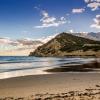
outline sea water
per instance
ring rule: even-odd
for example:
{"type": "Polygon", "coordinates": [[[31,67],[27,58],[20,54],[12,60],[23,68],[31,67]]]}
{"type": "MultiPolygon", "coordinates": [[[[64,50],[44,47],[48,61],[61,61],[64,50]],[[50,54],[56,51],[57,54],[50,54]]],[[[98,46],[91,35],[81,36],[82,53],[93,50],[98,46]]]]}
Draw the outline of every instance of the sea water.
{"type": "Polygon", "coordinates": [[[44,70],[48,68],[52,68],[57,66],[58,67],[65,64],[69,65],[74,64],[82,64],[87,63],[91,61],[95,60],[95,58],[84,58],[68,57],[36,57],[20,56],[0,56],[0,79],[2,79],[16,77],[31,75],[47,74],[49,73],[46,72],[42,70],[44,70]]]}

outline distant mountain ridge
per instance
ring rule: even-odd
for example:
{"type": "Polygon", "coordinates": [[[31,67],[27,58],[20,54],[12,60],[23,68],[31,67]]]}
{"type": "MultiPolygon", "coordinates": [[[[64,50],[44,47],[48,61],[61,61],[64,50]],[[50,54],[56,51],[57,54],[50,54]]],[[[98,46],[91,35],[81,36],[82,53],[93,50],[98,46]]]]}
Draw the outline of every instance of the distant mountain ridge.
{"type": "Polygon", "coordinates": [[[56,37],[52,39],[48,42],[46,44],[42,44],[44,45],[38,47],[35,51],[30,53],[30,56],[60,56],[73,55],[71,56],[76,55],[81,55],[79,56],[84,55],[98,55],[95,53],[100,51],[100,41],[97,41],[81,37],[77,36],[67,33],[62,33],[56,36],[56,37]],[[91,54],[90,52],[91,50],[91,54]]]}
{"type": "Polygon", "coordinates": [[[96,32],[92,32],[86,33],[82,32],[80,33],[72,33],[73,35],[82,37],[91,39],[100,41],[100,32],[94,33],[96,32]]]}

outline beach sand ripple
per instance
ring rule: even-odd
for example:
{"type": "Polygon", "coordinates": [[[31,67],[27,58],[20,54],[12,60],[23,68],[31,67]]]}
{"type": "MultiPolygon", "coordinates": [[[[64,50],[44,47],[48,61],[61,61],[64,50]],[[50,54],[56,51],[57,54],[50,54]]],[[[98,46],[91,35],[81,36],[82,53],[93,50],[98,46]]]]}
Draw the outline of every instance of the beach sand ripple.
{"type": "Polygon", "coordinates": [[[0,98],[0,100],[100,100],[100,86],[98,85],[96,85],[95,88],[92,88],[86,89],[83,91],[70,91],[65,93],[51,94],[47,93],[43,94],[38,94],[32,95],[28,97],[20,97],[14,98],[16,97],[10,97],[0,98]]]}

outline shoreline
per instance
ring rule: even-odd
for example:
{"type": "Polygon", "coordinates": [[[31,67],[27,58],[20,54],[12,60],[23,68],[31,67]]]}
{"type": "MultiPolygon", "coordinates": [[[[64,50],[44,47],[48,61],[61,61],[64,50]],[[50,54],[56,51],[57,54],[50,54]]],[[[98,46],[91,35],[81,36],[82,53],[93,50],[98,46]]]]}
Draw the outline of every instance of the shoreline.
{"type": "Polygon", "coordinates": [[[51,74],[43,70],[50,69],[47,67],[45,67],[43,68],[30,69],[26,70],[18,70],[20,71],[16,70],[18,71],[13,71],[0,73],[0,80],[10,79],[15,78],[23,77],[32,76],[40,75],[51,74]]]}
{"type": "Polygon", "coordinates": [[[6,79],[19,77],[24,76],[41,75],[50,74],[59,73],[57,72],[61,73],[59,72],[74,73],[82,73],[80,72],[84,73],[82,72],[87,73],[87,72],[90,73],[100,73],[100,65],[99,60],[97,57],[96,60],[92,60],[87,62],[79,63],[81,64],[75,63],[77,64],[71,64],[65,63],[61,65],[57,65],[50,67],[36,68],[37,69],[34,68],[30,69],[32,68],[25,70],[17,70],[5,72],[0,73],[0,79],[6,79]]]}
{"type": "MultiPolygon", "coordinates": [[[[78,65],[76,64],[82,64],[82,65],[86,63],[87,64],[88,64],[94,61],[99,61],[100,59],[98,58],[88,58],[90,59],[85,60],[87,59],[82,59],[82,62],[77,62],[79,61],[73,62],[72,60],[72,63],[68,63],[64,61],[64,63],[56,65],[48,66],[47,67],[45,66],[40,68],[40,67],[35,68],[33,67],[28,67],[30,68],[27,67],[26,69],[10,70],[12,71],[8,70],[10,71],[1,72],[0,75],[0,79],[5,79],[15,77],[25,76],[34,75],[49,74],[53,73],[53,71],[49,72],[51,71],[47,71],[47,70],[51,70],[55,68],[63,68],[64,65],[64,68],[66,68],[65,66],[69,67],[67,66],[69,66],[70,70],[68,71],[65,69],[64,69],[65,71],[64,72],[79,72],[78,69],[80,67],[77,67],[78,65]],[[76,65],[76,71],[75,71],[70,67],[74,67],[72,66],[74,63],[75,67],[76,65]]],[[[90,72],[85,70],[84,72],[87,71],[85,72],[90,72]]],[[[81,57],[79,60],[81,61],[81,57]]],[[[62,58],[61,60],[63,61],[62,58]]],[[[92,72],[91,69],[90,71],[92,72]]]]}
{"type": "MultiPolygon", "coordinates": [[[[88,64],[79,65],[75,65],[74,68],[75,66],[76,71],[71,68],[74,66],[67,66],[64,63],[64,66],[56,67],[59,68],[64,69],[64,71],[60,71],[60,72],[56,70],[57,71],[50,71],[50,73],[46,72],[45,68],[44,67],[44,72],[49,74],[43,74],[42,72],[41,75],[35,74],[37,75],[31,75],[25,76],[15,77],[4,79],[0,79],[0,100],[55,100],[59,99],[60,100],[64,100],[64,98],[69,99],[67,100],[72,100],[73,97],[76,100],[81,100],[78,98],[84,98],[84,100],[85,100],[88,98],[90,100],[94,100],[93,98],[95,98],[95,100],[98,100],[100,99],[100,70],[98,72],[92,71],[85,71],[81,72],[80,69],[86,68],[86,69],[90,68],[91,69],[96,69],[94,68],[100,69],[100,66],[99,60],[97,60],[92,62],[86,63],[88,64]],[[69,68],[72,69],[68,72],[68,69],[66,69],[67,67],[69,68]],[[99,62],[97,63],[96,61],[97,61],[99,62]],[[77,71],[78,70],[80,71],[77,71]],[[71,72],[72,71],[74,72],[71,72]]],[[[51,68],[47,70],[54,70],[54,68],[51,68]]]]}

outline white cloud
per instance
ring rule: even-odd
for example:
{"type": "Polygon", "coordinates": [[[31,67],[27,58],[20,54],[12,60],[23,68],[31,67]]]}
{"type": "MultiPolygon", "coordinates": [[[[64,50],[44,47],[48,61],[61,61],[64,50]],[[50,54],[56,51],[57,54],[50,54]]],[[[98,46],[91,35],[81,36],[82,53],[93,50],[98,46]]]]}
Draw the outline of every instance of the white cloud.
{"type": "Polygon", "coordinates": [[[73,33],[75,31],[72,29],[68,31],[71,33],[73,33]]]}
{"type": "Polygon", "coordinates": [[[94,2],[90,3],[86,6],[89,7],[90,7],[92,11],[94,11],[100,8],[100,3],[98,2],[94,2]]]}
{"type": "Polygon", "coordinates": [[[3,38],[0,38],[0,44],[7,44],[11,42],[11,40],[7,37],[3,38]]]}
{"type": "Polygon", "coordinates": [[[18,45],[18,42],[10,39],[11,38],[5,37],[1,38],[0,39],[0,44],[5,45],[14,45],[12,46],[17,45],[18,45]]]}
{"type": "Polygon", "coordinates": [[[3,50],[20,50],[30,48],[34,48],[39,47],[37,46],[44,44],[40,41],[39,41],[28,38],[16,40],[12,40],[12,39],[6,37],[2,37],[1,39],[0,37],[0,51],[3,50]]]}
{"type": "Polygon", "coordinates": [[[87,3],[87,7],[91,8],[92,11],[98,10],[100,7],[100,0],[83,0],[87,3]]]}
{"type": "Polygon", "coordinates": [[[83,0],[87,3],[92,2],[100,2],[100,0],[83,0]]]}
{"type": "Polygon", "coordinates": [[[96,18],[93,19],[94,22],[95,23],[90,26],[93,28],[95,28],[100,29],[100,15],[96,15],[96,18]]]}
{"type": "Polygon", "coordinates": [[[46,11],[42,11],[42,16],[44,17],[40,19],[40,22],[43,24],[39,26],[35,26],[35,28],[40,28],[53,27],[57,27],[66,23],[67,23],[67,21],[65,17],[61,17],[58,21],[56,17],[53,17],[49,16],[49,15],[46,11]]]}
{"type": "Polygon", "coordinates": [[[50,36],[44,37],[40,38],[42,39],[36,39],[38,40],[44,42],[42,43],[46,43],[58,35],[60,33],[56,33],[56,34],[50,36]]]}
{"type": "Polygon", "coordinates": [[[29,46],[33,45],[42,44],[42,42],[41,41],[37,41],[29,38],[24,38],[26,39],[21,39],[17,40],[18,42],[24,46],[26,45],[29,46]]]}
{"type": "Polygon", "coordinates": [[[83,8],[79,8],[75,9],[72,9],[72,13],[82,13],[86,10],[83,8]]]}
{"type": "Polygon", "coordinates": [[[87,3],[88,3],[92,0],[83,0],[87,3]]]}
{"type": "Polygon", "coordinates": [[[42,11],[43,18],[45,18],[49,17],[48,13],[46,11],[42,11]]]}

